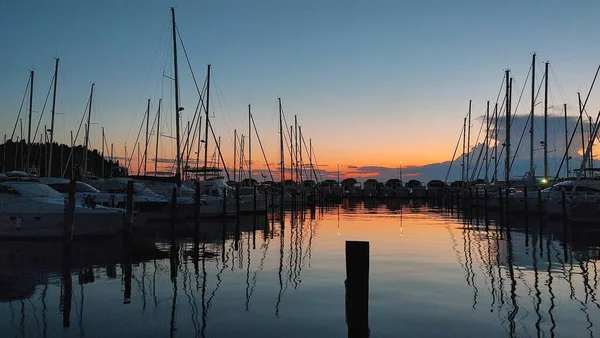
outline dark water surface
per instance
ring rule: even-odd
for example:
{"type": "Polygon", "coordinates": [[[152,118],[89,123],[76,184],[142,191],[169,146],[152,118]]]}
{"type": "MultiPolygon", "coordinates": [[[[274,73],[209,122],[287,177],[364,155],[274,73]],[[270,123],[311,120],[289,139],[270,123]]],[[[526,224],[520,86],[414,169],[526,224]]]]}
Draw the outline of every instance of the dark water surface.
{"type": "Polygon", "coordinates": [[[597,230],[576,226],[563,229],[562,224],[535,225],[535,221],[512,218],[501,228],[491,216],[487,228],[483,221],[467,221],[457,214],[424,204],[368,201],[349,203],[302,213],[286,211],[284,227],[277,216],[263,217],[239,227],[242,232],[222,234],[217,224],[202,224],[199,238],[180,236],[173,239],[166,235],[127,243],[121,238],[74,243],[68,256],[60,243],[36,242],[0,242],[0,337],[114,337],[118,336],[139,337],[346,337],[348,333],[345,312],[345,240],[370,241],[369,325],[372,337],[423,336],[436,337],[444,336],[459,337],[550,336],[589,337],[599,335],[600,316],[598,263],[600,236],[597,230]]]}

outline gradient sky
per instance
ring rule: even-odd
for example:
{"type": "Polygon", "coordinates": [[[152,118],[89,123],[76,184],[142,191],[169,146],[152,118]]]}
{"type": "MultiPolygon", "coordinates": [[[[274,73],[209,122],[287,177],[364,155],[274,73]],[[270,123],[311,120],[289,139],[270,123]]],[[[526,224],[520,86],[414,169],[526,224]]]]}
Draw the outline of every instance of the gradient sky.
{"type": "MultiPolygon", "coordinates": [[[[344,173],[356,166],[406,167],[450,160],[471,98],[474,118],[484,113],[486,100],[495,101],[506,68],[512,69],[517,91],[523,87],[533,51],[538,55],[537,81],[541,80],[542,61],[551,61],[551,104],[562,105],[565,101],[574,115],[577,104],[577,91],[587,93],[599,60],[600,47],[596,42],[600,24],[595,16],[600,8],[598,1],[500,1],[493,3],[485,1],[305,1],[301,2],[257,1],[63,1],[3,0],[0,5],[0,135],[11,134],[31,69],[36,71],[34,108],[39,116],[51,81],[55,56],[61,59],[58,90],[56,140],[68,143],[69,132],[76,129],[84,110],[92,81],[96,83],[93,109],[92,146],[100,148],[100,127],[105,126],[108,144],[115,143],[116,154],[122,157],[125,142],[132,149],[146,106],[146,98],[152,98],[152,119],[161,96],[166,109],[161,129],[173,136],[173,83],[165,76],[172,76],[170,6],[176,6],[177,23],[198,82],[203,83],[208,62],[213,65],[211,108],[216,133],[222,136],[226,161],[232,158],[234,128],[247,135],[247,107],[250,103],[270,163],[279,162],[277,98],[281,96],[288,123],[296,113],[306,139],[311,138],[319,163],[334,171],[338,161],[344,173]]],[[[198,98],[181,47],[179,51],[183,123],[190,119],[198,98]]],[[[160,153],[171,154],[175,144],[164,137],[160,153]]],[[[517,113],[529,113],[529,88],[517,113]]],[[[253,154],[255,167],[264,164],[255,140],[253,154]]],[[[600,103],[593,92],[587,108],[591,115],[600,103]]],[[[47,107],[42,124],[50,120],[47,107]]]]}

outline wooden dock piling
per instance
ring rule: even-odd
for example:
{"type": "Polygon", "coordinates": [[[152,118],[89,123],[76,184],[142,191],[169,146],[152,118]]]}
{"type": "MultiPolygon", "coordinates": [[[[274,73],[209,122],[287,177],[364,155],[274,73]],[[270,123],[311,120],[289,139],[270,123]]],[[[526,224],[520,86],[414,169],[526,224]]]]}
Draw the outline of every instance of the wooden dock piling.
{"type": "Polygon", "coordinates": [[[487,228],[489,222],[488,207],[488,192],[487,187],[488,186],[484,187],[484,210],[485,224],[487,228]]]}
{"type": "Polygon", "coordinates": [[[130,179],[127,183],[126,207],[126,220],[125,224],[127,232],[130,230],[133,223],[133,217],[134,211],[133,213],[134,199],[134,181],[130,179]]]}
{"type": "Polygon", "coordinates": [[[201,199],[200,182],[196,180],[195,182],[194,180],[195,194],[195,206],[194,210],[195,222],[195,234],[198,234],[199,229],[200,213],[201,199]]]}
{"type": "Polygon", "coordinates": [[[346,257],[346,320],[348,327],[348,337],[369,337],[368,309],[369,297],[369,242],[359,241],[346,241],[345,249],[346,257]]]}
{"type": "Polygon", "coordinates": [[[75,195],[76,188],[75,190],[76,182],[73,178],[70,180],[69,187],[68,202],[66,216],[67,214],[64,231],[65,241],[66,243],[70,243],[72,241],[74,228],[75,224],[75,206],[76,202],[75,195]]]}
{"type": "Polygon", "coordinates": [[[524,186],[524,208],[525,216],[528,217],[529,207],[528,194],[528,190],[527,186],[524,186]]]}
{"type": "Polygon", "coordinates": [[[71,242],[66,242],[63,248],[63,263],[62,286],[62,295],[64,295],[62,301],[63,323],[63,327],[66,328],[70,327],[70,315],[72,304],[72,278],[70,269],[71,269],[71,242]]]}
{"type": "Polygon", "coordinates": [[[172,192],[171,201],[171,230],[173,231],[175,228],[176,217],[177,207],[177,188],[173,188],[172,192]]]}

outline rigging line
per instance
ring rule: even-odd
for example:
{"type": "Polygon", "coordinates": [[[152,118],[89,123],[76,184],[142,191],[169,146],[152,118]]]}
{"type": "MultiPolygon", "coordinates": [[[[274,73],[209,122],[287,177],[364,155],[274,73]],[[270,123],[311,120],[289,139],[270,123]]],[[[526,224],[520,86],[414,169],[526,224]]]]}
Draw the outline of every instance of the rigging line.
{"type": "Polygon", "coordinates": [[[198,116],[198,112],[200,111],[201,99],[197,103],[195,110],[191,123],[182,152],[183,152],[182,157],[183,159],[183,154],[187,153],[185,164],[186,166],[189,164],[189,160],[194,143],[197,134],[196,132],[196,128],[201,128],[200,123],[200,118],[196,119],[198,116]],[[190,144],[190,134],[192,135],[192,139],[190,144]]]}
{"type": "MultiPolygon", "coordinates": [[[[506,101],[504,98],[503,100],[500,107],[496,112],[496,115],[503,110],[506,101]]],[[[496,164],[494,167],[494,171],[498,171],[498,166],[502,165],[501,161],[499,159],[495,159],[496,164]]],[[[499,121],[499,125],[502,125],[504,121],[505,114],[503,112],[500,116],[499,121]]],[[[502,144],[500,149],[500,153],[498,154],[498,158],[501,158],[503,153],[504,148],[504,144],[502,144]]],[[[499,139],[499,136],[500,128],[496,128],[498,129],[498,135],[494,135],[499,139]]],[[[499,145],[495,144],[495,148],[499,145]]]]}
{"type": "MultiPolygon", "coordinates": [[[[233,120],[226,103],[224,99],[223,98],[223,94],[218,83],[215,83],[214,86],[215,92],[217,96],[217,101],[221,110],[222,114],[225,118],[223,120],[227,132],[228,138],[231,143],[233,143],[233,139],[230,130],[229,125],[227,121],[228,119],[232,121],[233,120]]],[[[215,73],[211,68],[211,75],[213,79],[213,82],[215,82],[215,73]]]]}
{"type": "MultiPolygon", "coordinates": [[[[518,156],[518,152],[524,136],[528,123],[526,123],[521,134],[521,136],[516,148],[513,158],[510,165],[509,166],[509,172],[512,167],[512,164],[514,161],[518,156]]],[[[519,105],[522,99],[523,94],[525,89],[525,86],[523,86],[518,100],[515,109],[515,114],[512,116],[511,123],[515,121],[516,118],[519,105]]],[[[527,83],[527,81],[531,72],[531,66],[529,71],[525,80],[524,83],[527,83]]],[[[527,121],[529,121],[530,117],[530,113],[527,114],[528,118],[527,121]]]]}
{"type": "Polygon", "coordinates": [[[314,151],[314,146],[312,149],[312,154],[314,161],[315,165],[317,166],[319,175],[319,178],[322,183],[323,180],[322,173],[317,160],[316,153],[314,151]]]}
{"type": "Polygon", "coordinates": [[[150,76],[156,60],[157,59],[158,51],[162,46],[162,42],[165,36],[165,33],[169,27],[166,23],[160,38],[153,57],[143,86],[142,91],[137,101],[136,107],[134,111],[136,112],[130,124],[127,134],[125,138],[127,140],[130,135],[134,122],[138,116],[140,104],[141,104],[144,96],[144,92],[145,92],[148,85],[150,76]]]}
{"type": "MultiPolygon", "coordinates": [[[[309,150],[309,156],[313,156],[312,153],[312,149],[307,149],[310,148],[306,146],[306,141],[305,143],[304,135],[302,135],[301,140],[304,145],[304,148],[309,150]]],[[[317,175],[314,168],[314,164],[310,169],[311,169],[317,180],[316,184],[317,183],[319,183],[319,178],[318,180],[317,175]]],[[[307,177],[309,176],[308,174],[307,177]]],[[[309,164],[310,166],[310,163],[309,164]]]]}
{"type": "Polygon", "coordinates": [[[256,135],[266,164],[269,172],[270,178],[271,176],[271,181],[275,181],[266,156],[260,137],[257,129],[255,123],[254,119],[252,115],[250,115],[250,119],[252,120],[252,124],[253,124],[256,135]]]}
{"type": "Polygon", "coordinates": [[[22,111],[22,110],[27,94],[30,84],[31,77],[28,77],[28,81],[26,87],[19,110],[11,136],[10,140],[12,141],[13,140],[16,129],[19,122],[20,115],[22,111]]]}
{"type": "Polygon", "coordinates": [[[185,45],[182,38],[180,33],[178,27],[176,27],[177,34],[179,38],[181,46],[185,56],[194,84],[203,106],[201,107],[204,108],[204,104],[202,98],[202,92],[200,92],[197,81],[190,62],[185,45]]]}
{"type": "Polygon", "coordinates": [[[210,119],[207,120],[210,129],[213,136],[214,141],[216,145],[216,149],[224,167],[227,177],[228,182],[230,179],[229,173],[220,149],[220,146],[213,129],[212,126],[212,122],[211,124],[210,119]]]}
{"type": "MultiPolygon", "coordinates": [[[[75,144],[76,144],[81,128],[82,125],[89,106],[89,97],[85,107],[83,115],[80,121],[78,129],[72,144],[70,144],[71,150],[67,159],[67,164],[76,159],[72,158],[74,157],[75,144]]],[[[66,173],[66,172],[69,168],[69,166],[65,164],[65,167],[61,176],[63,179],[66,173]]]]}
{"type": "MultiPolygon", "coordinates": [[[[197,105],[191,125],[186,138],[186,142],[183,148],[181,157],[184,158],[183,154],[187,151],[186,162],[185,160],[185,165],[188,166],[191,153],[197,135],[200,135],[202,127],[200,124],[201,122],[201,109],[200,111],[201,100],[199,100],[197,105]],[[192,134],[191,144],[189,138],[190,138],[190,134],[192,134]],[[196,119],[197,115],[198,117],[197,121],[196,119]],[[199,130],[200,132],[196,132],[199,130]],[[191,131],[194,130],[194,132],[191,131]]],[[[199,142],[203,141],[200,138],[198,141],[199,142]]]]}
{"type": "Polygon", "coordinates": [[[455,159],[456,155],[461,139],[463,136],[463,134],[464,128],[460,127],[461,131],[459,136],[458,139],[457,144],[454,151],[449,167],[444,180],[444,183],[447,183],[448,177],[450,173],[451,169],[455,159]]]}
{"type": "MultiPolygon", "coordinates": [[[[482,120],[482,121],[475,144],[474,143],[473,148],[474,150],[477,146],[479,142],[479,138],[480,138],[483,127],[486,121],[485,120],[485,113],[482,120]]],[[[480,147],[480,152],[476,161],[474,168],[475,169],[479,166],[479,162],[481,154],[483,147],[480,147]]],[[[469,156],[469,160],[467,164],[468,167],[471,167],[471,162],[472,158],[473,157],[469,156]]],[[[474,170],[471,176],[473,178],[476,170],[474,170]]],[[[471,153],[471,149],[467,149],[467,153],[471,153]]]]}
{"type": "MultiPolygon", "coordinates": [[[[483,167],[483,162],[482,162],[480,167],[480,163],[481,157],[482,156],[484,148],[484,143],[481,144],[480,150],[475,164],[474,169],[471,175],[470,181],[473,181],[476,176],[476,170],[477,172],[477,177],[479,177],[481,170],[482,165],[483,167]]],[[[479,141],[479,138],[484,124],[487,124],[485,120],[485,115],[484,115],[477,139],[474,148],[476,147],[479,141]]]]}
{"type": "MultiPolygon", "coordinates": [[[[557,179],[563,164],[567,156],[568,152],[568,150],[570,147],[574,137],[577,132],[577,128],[580,122],[583,123],[583,121],[581,121],[582,114],[580,113],[575,126],[572,134],[562,159],[558,168],[556,176],[554,178],[554,182],[557,179]]],[[[581,108],[580,106],[580,112],[585,109],[587,102],[596,81],[598,74],[600,70],[600,64],[597,69],[591,85],[586,98],[585,102],[581,108]]]]}
{"type": "MultiPolygon", "coordinates": [[[[34,135],[38,135],[39,127],[47,104],[53,85],[54,77],[53,75],[51,82],[51,84],[49,88],[44,102],[43,107],[40,114],[34,135]]],[[[31,148],[29,148],[28,151],[28,159],[31,154],[31,148]]],[[[36,158],[37,160],[37,154],[35,154],[34,158],[34,162],[36,158]]],[[[41,149],[37,149],[40,151],[40,156],[41,154],[41,149]]],[[[46,131],[44,131],[45,135],[46,131]]],[[[41,142],[44,140],[40,141],[41,142]]]]}
{"type": "MultiPolygon", "coordinates": [[[[520,137],[518,144],[516,148],[515,155],[513,158],[509,167],[509,171],[511,170],[513,165],[515,161],[518,156],[518,154],[523,138],[531,119],[531,114],[528,114],[527,120],[520,137]]],[[[544,83],[545,75],[544,73],[540,82],[534,101],[537,101],[538,96],[541,91],[542,84],[544,83]]],[[[521,97],[520,97],[518,102],[522,101],[521,100],[521,97]]],[[[527,82],[527,78],[526,81],[524,82],[527,82]]],[[[522,91],[521,96],[523,93],[522,91]]],[[[529,173],[532,174],[534,173],[529,173]]]]}
{"type": "MultiPolygon", "coordinates": [[[[146,138],[146,142],[149,146],[150,144],[150,137],[154,132],[157,120],[158,114],[155,114],[152,126],[146,138]]],[[[141,163],[145,160],[146,160],[148,156],[147,151],[145,151],[140,162],[141,163]]],[[[107,148],[108,148],[108,145],[106,143],[106,138],[104,141],[107,148]]]]}
{"type": "MultiPolygon", "coordinates": [[[[141,133],[141,131],[144,125],[144,121],[142,119],[142,123],[140,124],[140,128],[137,135],[131,154],[130,159],[129,157],[128,162],[129,162],[127,167],[128,171],[131,166],[131,162],[135,153],[135,151],[138,145],[139,137],[141,133]]],[[[140,169],[138,166],[138,175],[140,170],[140,169]]]]}
{"type": "Polygon", "coordinates": [[[552,64],[549,64],[549,67],[551,71],[552,75],[554,79],[554,82],[559,92],[559,94],[561,97],[562,102],[566,102],[563,95],[563,90],[560,84],[552,66],[552,64]]]}

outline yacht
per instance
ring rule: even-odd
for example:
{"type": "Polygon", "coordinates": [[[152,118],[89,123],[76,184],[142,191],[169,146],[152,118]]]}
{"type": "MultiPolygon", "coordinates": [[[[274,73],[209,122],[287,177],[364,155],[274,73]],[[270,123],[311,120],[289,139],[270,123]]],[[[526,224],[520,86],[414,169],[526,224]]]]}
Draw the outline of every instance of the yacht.
{"type": "MultiPolygon", "coordinates": [[[[0,185],[0,237],[5,238],[60,238],[64,237],[66,222],[66,199],[62,194],[46,185],[37,182],[16,180],[1,180],[0,185]]],[[[75,218],[73,230],[73,237],[103,236],[116,234],[122,229],[125,211],[121,209],[111,208],[100,206],[87,206],[75,204],[75,218]]]]}
{"type": "MultiPolygon", "coordinates": [[[[170,200],[154,192],[143,184],[134,181],[133,192],[134,209],[138,212],[162,210],[170,204],[170,200]]],[[[127,195],[127,186],[130,179],[126,178],[111,178],[113,179],[108,179],[93,181],[92,185],[99,191],[114,195],[114,199],[117,201],[115,205],[118,207],[125,207],[127,195]]]]}
{"type": "Polygon", "coordinates": [[[594,178],[581,178],[578,184],[576,179],[567,180],[556,184],[551,187],[546,204],[546,211],[549,216],[563,216],[563,190],[565,191],[566,203],[566,213],[573,222],[598,222],[600,219],[600,179],[594,178]]]}
{"type": "MultiPolygon", "coordinates": [[[[75,184],[75,195],[76,201],[79,205],[88,206],[101,205],[111,207],[125,208],[125,201],[115,196],[115,194],[105,193],[100,192],[99,190],[84,182],[78,181],[75,184]]],[[[43,177],[39,179],[39,183],[47,185],[62,194],[64,198],[68,197],[70,184],[70,180],[62,178],[43,177]]]]}

